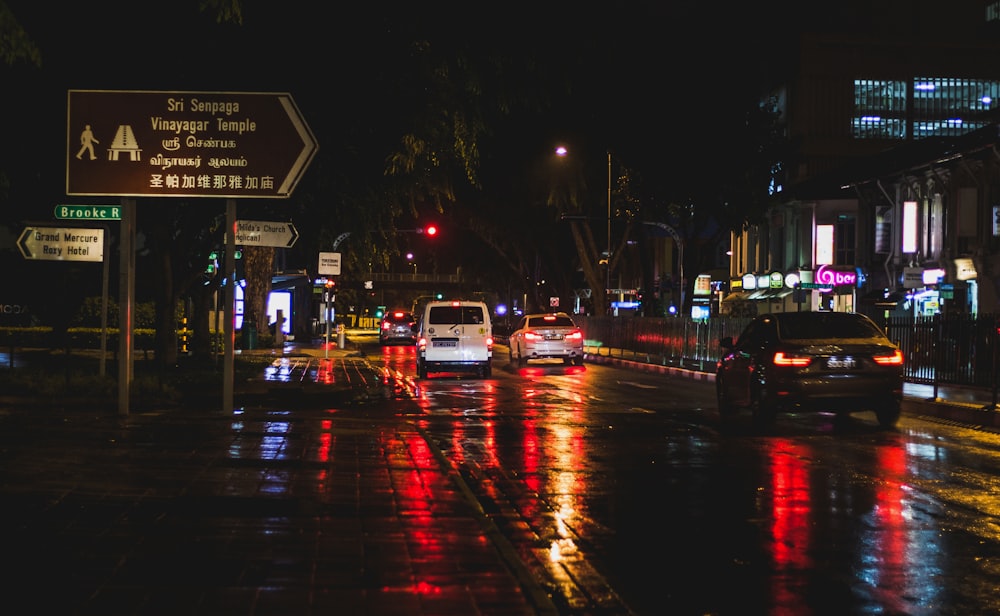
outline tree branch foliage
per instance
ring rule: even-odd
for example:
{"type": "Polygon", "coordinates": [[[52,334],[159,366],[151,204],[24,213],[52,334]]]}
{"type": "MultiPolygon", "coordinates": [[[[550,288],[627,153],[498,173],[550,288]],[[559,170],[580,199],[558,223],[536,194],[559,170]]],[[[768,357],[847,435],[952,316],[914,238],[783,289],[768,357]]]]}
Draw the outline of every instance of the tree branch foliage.
{"type": "Polygon", "coordinates": [[[20,62],[24,62],[41,68],[42,62],[41,52],[29,35],[24,29],[5,1],[0,0],[0,58],[8,67],[20,62]]]}

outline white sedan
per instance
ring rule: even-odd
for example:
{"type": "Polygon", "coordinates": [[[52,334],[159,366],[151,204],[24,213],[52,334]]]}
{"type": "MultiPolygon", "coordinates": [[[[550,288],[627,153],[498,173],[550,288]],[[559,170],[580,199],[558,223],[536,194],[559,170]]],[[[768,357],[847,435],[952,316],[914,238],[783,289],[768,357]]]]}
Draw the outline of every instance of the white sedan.
{"type": "Polygon", "coordinates": [[[560,358],[567,365],[582,365],[584,356],[584,341],[583,334],[570,315],[562,312],[523,315],[518,322],[509,340],[510,362],[522,367],[526,366],[529,360],[560,358]]]}

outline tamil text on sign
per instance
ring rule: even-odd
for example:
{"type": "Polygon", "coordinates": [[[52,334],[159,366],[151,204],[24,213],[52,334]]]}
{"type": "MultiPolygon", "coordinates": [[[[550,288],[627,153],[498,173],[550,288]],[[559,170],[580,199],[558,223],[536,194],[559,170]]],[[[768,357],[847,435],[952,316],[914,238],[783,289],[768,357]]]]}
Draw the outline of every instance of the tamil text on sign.
{"type": "Polygon", "coordinates": [[[174,196],[236,198],[288,198],[319,146],[288,93],[116,91],[69,90],[68,99],[66,194],[71,195],[105,195],[163,197],[174,196]]]}

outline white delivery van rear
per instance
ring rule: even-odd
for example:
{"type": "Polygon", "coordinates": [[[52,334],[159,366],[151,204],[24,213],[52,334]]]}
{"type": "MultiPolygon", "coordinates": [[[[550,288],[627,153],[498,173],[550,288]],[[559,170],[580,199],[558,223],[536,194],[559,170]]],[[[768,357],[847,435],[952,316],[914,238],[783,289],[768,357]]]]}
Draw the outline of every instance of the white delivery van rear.
{"type": "Polygon", "coordinates": [[[450,300],[429,302],[424,308],[420,324],[417,357],[418,377],[426,379],[431,372],[473,371],[480,377],[487,378],[491,377],[491,364],[493,339],[490,315],[486,303],[479,301],[450,300]]]}

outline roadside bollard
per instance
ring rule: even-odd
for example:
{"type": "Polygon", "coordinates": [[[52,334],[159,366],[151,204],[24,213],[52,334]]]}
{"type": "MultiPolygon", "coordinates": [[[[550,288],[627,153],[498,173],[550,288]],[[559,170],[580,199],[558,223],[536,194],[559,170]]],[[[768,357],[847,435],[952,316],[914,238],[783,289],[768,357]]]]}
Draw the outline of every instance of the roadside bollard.
{"type": "Polygon", "coordinates": [[[187,326],[187,317],[183,317],[179,325],[178,334],[179,353],[184,354],[189,354],[189,347],[188,349],[190,331],[187,326]]]}
{"type": "Polygon", "coordinates": [[[335,327],[337,328],[338,344],[338,348],[342,349],[346,349],[345,328],[343,324],[339,324],[335,327]]]}

